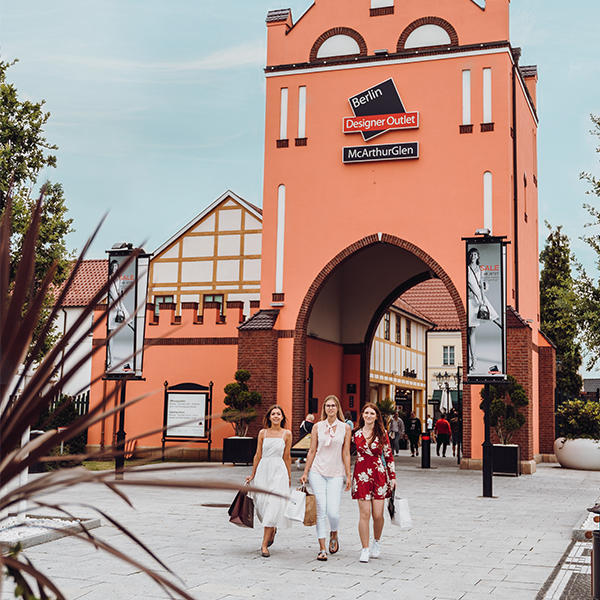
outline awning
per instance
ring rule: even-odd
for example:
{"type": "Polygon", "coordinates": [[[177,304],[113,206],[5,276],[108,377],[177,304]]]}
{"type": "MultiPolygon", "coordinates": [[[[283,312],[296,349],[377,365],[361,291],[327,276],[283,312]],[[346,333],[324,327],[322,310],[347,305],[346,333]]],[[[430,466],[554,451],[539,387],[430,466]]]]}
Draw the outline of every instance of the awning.
{"type": "MultiPolygon", "coordinates": [[[[438,404],[441,402],[442,394],[442,390],[433,390],[432,398],[429,400],[429,404],[438,404]]],[[[458,399],[459,399],[457,390],[450,390],[450,396],[453,406],[458,408],[458,399]]]]}

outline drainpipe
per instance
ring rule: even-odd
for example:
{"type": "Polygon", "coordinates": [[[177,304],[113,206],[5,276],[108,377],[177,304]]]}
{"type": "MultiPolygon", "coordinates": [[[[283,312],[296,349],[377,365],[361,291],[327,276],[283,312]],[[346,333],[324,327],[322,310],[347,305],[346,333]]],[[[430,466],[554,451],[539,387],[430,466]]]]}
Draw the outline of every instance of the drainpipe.
{"type": "Polygon", "coordinates": [[[517,72],[518,64],[517,59],[513,57],[512,78],[512,124],[513,168],[513,218],[514,222],[513,227],[514,231],[513,240],[514,264],[515,288],[515,310],[519,312],[519,249],[518,224],[518,177],[517,172],[518,168],[517,161],[517,129],[516,106],[516,98],[517,72]]]}

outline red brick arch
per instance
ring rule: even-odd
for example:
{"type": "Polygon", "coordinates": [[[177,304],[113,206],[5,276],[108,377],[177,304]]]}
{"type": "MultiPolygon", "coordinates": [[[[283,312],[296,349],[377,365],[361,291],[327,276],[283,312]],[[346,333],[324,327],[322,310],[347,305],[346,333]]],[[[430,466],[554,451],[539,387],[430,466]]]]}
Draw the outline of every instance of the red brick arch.
{"type": "Polygon", "coordinates": [[[416,20],[411,23],[405,28],[400,37],[397,44],[397,52],[401,52],[405,50],[405,44],[410,34],[418,28],[424,25],[431,24],[439,26],[447,32],[450,38],[450,46],[458,46],[459,42],[457,33],[453,26],[447,21],[441,18],[432,16],[428,16],[416,20]]]}
{"type": "MultiPolygon", "coordinates": [[[[305,414],[305,400],[306,346],[307,330],[311,312],[317,298],[327,281],[342,264],[356,253],[370,246],[381,243],[392,245],[409,252],[418,258],[426,265],[433,275],[442,281],[451,296],[457,311],[462,333],[463,364],[466,364],[466,310],[459,293],[452,281],[441,265],[425,252],[412,243],[392,235],[383,233],[381,237],[377,234],[367,236],[349,246],[340,252],[323,267],[310,286],[306,294],[299,310],[294,333],[292,400],[292,414],[294,431],[297,429],[305,414]]],[[[471,426],[471,407],[469,386],[463,386],[463,427],[464,435],[463,442],[465,458],[470,456],[471,442],[470,436],[471,426]]]]}
{"type": "MultiPolygon", "coordinates": [[[[317,60],[326,60],[324,59],[317,59],[317,54],[319,49],[326,40],[336,35],[345,35],[355,40],[359,47],[360,51],[359,56],[367,56],[367,46],[363,37],[356,31],[347,27],[336,27],[331,29],[330,29],[319,36],[313,45],[310,52],[309,61],[313,62],[317,60]]],[[[327,57],[327,60],[329,60],[337,57],[327,57]]]]}

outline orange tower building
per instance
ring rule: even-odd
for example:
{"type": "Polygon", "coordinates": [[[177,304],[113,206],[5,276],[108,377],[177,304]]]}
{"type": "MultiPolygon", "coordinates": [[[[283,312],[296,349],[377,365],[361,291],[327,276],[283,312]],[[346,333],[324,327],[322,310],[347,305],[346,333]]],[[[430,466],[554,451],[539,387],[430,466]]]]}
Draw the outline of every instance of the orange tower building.
{"type": "MultiPolygon", "coordinates": [[[[509,0],[317,0],[295,23],[289,9],[270,11],[267,17],[266,116],[261,285],[261,311],[239,328],[238,365],[252,370],[254,386],[269,400],[276,400],[292,413],[294,432],[306,412],[331,392],[341,397],[345,409],[356,409],[367,399],[369,352],[374,332],[385,310],[404,291],[426,279],[439,278],[451,294],[463,331],[463,350],[466,346],[465,281],[465,248],[461,238],[483,228],[508,239],[507,278],[508,372],[516,376],[528,392],[527,425],[517,434],[526,471],[533,472],[536,458],[551,451],[552,390],[553,352],[539,331],[536,68],[519,66],[520,51],[509,42],[509,0]]],[[[483,424],[478,387],[464,385],[464,466],[480,465],[483,424]]]]}

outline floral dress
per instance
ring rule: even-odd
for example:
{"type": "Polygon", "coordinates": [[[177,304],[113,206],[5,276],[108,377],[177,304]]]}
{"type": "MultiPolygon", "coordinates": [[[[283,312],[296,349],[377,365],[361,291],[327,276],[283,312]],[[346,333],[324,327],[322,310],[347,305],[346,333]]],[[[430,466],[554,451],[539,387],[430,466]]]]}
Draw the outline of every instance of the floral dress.
{"type": "Polygon", "coordinates": [[[357,454],[352,483],[352,498],[365,500],[384,499],[392,495],[392,490],[388,482],[395,480],[395,466],[388,436],[386,432],[382,445],[377,437],[369,443],[360,429],[354,433],[353,439],[357,450],[357,454]]]}

